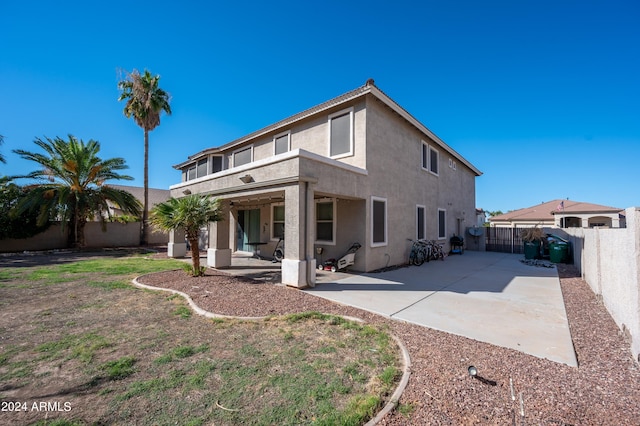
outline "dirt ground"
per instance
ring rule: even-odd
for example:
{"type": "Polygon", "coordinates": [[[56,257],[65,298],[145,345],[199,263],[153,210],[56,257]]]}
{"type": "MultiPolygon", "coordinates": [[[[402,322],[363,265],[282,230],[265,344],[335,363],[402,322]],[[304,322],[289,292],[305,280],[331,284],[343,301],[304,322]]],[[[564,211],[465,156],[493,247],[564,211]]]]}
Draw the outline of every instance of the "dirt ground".
{"type": "MultiPolygon", "coordinates": [[[[347,369],[362,356],[353,345],[342,345],[352,337],[352,331],[322,319],[312,319],[294,324],[278,319],[263,321],[214,321],[192,314],[182,298],[165,293],[140,290],[130,284],[131,277],[116,275],[108,277],[100,273],[64,274],[60,277],[45,276],[49,284],[28,275],[34,266],[52,266],[69,264],[78,260],[101,259],[102,253],[58,253],[54,254],[0,257],[0,333],[0,424],[25,425],[48,419],[63,418],[86,424],[212,424],[248,424],[272,403],[274,415],[287,412],[277,406],[278,402],[291,405],[275,396],[269,398],[251,393],[257,382],[253,375],[267,364],[274,377],[288,368],[300,368],[287,362],[291,359],[309,357],[309,363],[322,362],[339,372],[347,369]],[[105,365],[128,358],[135,359],[134,374],[110,380],[105,365]],[[222,378],[227,374],[234,374],[238,389],[234,391],[222,378]],[[236,372],[251,367],[252,373],[245,375],[236,372]],[[6,276],[6,266],[14,267],[10,276],[6,276]],[[242,413],[232,408],[243,405],[242,413]],[[144,396],[135,394],[142,387],[144,396]]],[[[357,385],[346,375],[341,380],[341,386],[356,385],[363,389],[371,384],[369,379],[357,385]]],[[[330,405],[343,406],[347,398],[339,397],[330,405]]],[[[382,372],[372,368],[367,374],[372,378],[382,372]]],[[[377,351],[364,353],[365,359],[372,360],[377,351]]],[[[235,280],[237,284],[256,285],[250,281],[235,280]]],[[[305,413],[290,414],[292,421],[297,415],[304,420],[305,413]]]]}

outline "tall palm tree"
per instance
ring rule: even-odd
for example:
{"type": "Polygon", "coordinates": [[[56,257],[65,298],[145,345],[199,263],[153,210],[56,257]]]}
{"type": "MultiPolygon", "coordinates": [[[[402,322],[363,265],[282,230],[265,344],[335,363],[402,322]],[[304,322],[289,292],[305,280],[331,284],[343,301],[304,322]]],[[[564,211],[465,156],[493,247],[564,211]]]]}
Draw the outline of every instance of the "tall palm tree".
{"type": "MultiPolygon", "coordinates": [[[[6,163],[6,161],[5,157],[1,154],[0,155],[0,163],[6,163]]],[[[0,144],[1,146],[4,141],[4,136],[0,135],[0,144]]]]}
{"type": "Polygon", "coordinates": [[[208,196],[203,196],[196,194],[192,194],[178,199],[171,198],[165,202],[157,204],[152,210],[150,218],[150,222],[154,227],[164,231],[168,231],[179,228],[183,228],[190,245],[192,253],[193,271],[193,276],[200,276],[205,274],[200,267],[200,253],[198,244],[199,240],[200,229],[205,226],[210,222],[217,222],[223,219],[219,199],[208,196]]]}
{"type": "Polygon", "coordinates": [[[18,178],[36,179],[37,183],[28,185],[29,193],[16,205],[16,213],[20,214],[30,210],[39,210],[38,225],[42,225],[52,218],[59,218],[64,225],[69,222],[69,242],[76,247],[85,247],[84,228],[87,221],[97,216],[104,224],[104,215],[109,216],[108,202],[114,203],[127,213],[138,216],[140,212],[140,202],[128,192],[105,185],[106,180],[133,180],[130,176],[119,174],[118,171],[128,168],[123,158],[113,158],[105,160],[98,157],[100,146],[98,141],[90,140],[86,143],[69,134],[68,141],[58,138],[44,140],[36,138],[34,143],[44,150],[46,154],[36,153],[18,149],[13,152],[40,165],[40,169],[18,178]]]}
{"type": "Polygon", "coordinates": [[[170,101],[170,95],[159,87],[159,75],[154,76],[147,70],[142,74],[135,70],[130,73],[125,72],[127,77],[118,83],[118,87],[122,92],[118,100],[121,101],[126,100],[124,115],[128,118],[134,117],[135,122],[144,130],[144,198],[140,245],[145,245],[148,240],[148,151],[149,147],[148,134],[160,124],[160,115],[163,110],[167,115],[171,115],[170,101]]]}

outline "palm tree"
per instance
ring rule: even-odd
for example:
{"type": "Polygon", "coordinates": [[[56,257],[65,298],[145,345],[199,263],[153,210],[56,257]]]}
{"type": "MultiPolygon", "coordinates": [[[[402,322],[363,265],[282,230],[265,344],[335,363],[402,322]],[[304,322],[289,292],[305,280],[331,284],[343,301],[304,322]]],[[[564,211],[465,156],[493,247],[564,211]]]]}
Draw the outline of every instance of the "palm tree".
{"type": "Polygon", "coordinates": [[[144,197],[141,236],[141,245],[145,245],[148,240],[148,141],[148,134],[160,124],[160,115],[163,110],[167,115],[171,115],[170,101],[170,95],[159,87],[159,75],[153,76],[146,69],[143,75],[135,70],[130,73],[126,72],[126,78],[118,83],[118,87],[122,92],[118,100],[121,101],[126,100],[124,115],[128,118],[134,117],[135,122],[144,130],[144,197]]]}
{"type": "Polygon", "coordinates": [[[44,150],[46,154],[36,153],[23,150],[14,150],[13,152],[40,165],[40,169],[18,178],[35,179],[38,183],[26,186],[30,192],[16,205],[16,213],[20,214],[32,210],[39,210],[37,223],[40,227],[51,218],[59,218],[64,225],[68,222],[70,226],[69,241],[75,247],[85,247],[84,228],[87,221],[98,216],[103,223],[105,214],[109,216],[108,202],[118,205],[124,212],[135,215],[140,215],[140,203],[133,195],[125,191],[105,185],[106,180],[133,180],[130,176],[119,174],[118,171],[129,168],[122,157],[103,160],[97,156],[101,146],[98,141],[92,140],[85,142],[70,135],[68,142],[60,138],[42,140],[36,137],[34,143],[44,150]]]}
{"type": "MultiPolygon", "coordinates": [[[[0,155],[0,163],[6,163],[6,161],[5,157],[1,154],[0,155]]],[[[4,136],[0,135],[0,144],[1,146],[4,141],[4,136]]]]}
{"type": "Polygon", "coordinates": [[[205,226],[210,222],[215,222],[223,220],[219,199],[208,196],[203,196],[196,194],[192,194],[178,199],[171,198],[165,202],[157,204],[152,210],[150,218],[151,224],[156,228],[165,231],[170,231],[179,228],[183,228],[192,251],[193,275],[198,276],[204,275],[204,271],[200,267],[200,254],[198,243],[199,239],[200,229],[205,226]]]}

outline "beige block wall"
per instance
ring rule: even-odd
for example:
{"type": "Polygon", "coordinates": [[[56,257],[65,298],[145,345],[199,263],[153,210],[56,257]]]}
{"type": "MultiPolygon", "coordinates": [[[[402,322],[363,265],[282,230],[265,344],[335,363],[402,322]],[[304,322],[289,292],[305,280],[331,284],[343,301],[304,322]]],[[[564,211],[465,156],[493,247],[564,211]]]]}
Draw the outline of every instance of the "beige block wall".
{"type": "MultiPolygon", "coordinates": [[[[87,247],[92,248],[115,247],[139,246],[140,222],[123,224],[117,223],[107,223],[106,232],[103,233],[100,222],[88,222],[85,228],[85,238],[87,247]]],[[[58,224],[54,224],[44,232],[28,239],[14,239],[0,240],[0,252],[42,251],[67,248],[67,237],[62,231],[62,227],[58,224]]],[[[150,228],[149,245],[159,245],[166,244],[169,238],[168,233],[157,232],[150,228]]]]}

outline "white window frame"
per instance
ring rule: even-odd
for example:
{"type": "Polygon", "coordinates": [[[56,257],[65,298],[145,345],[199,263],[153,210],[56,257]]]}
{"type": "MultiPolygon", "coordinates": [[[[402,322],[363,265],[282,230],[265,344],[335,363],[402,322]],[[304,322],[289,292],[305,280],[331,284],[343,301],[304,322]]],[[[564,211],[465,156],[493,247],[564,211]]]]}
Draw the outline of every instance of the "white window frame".
{"type": "Polygon", "coordinates": [[[427,232],[426,231],[426,206],[424,205],[416,205],[416,239],[418,240],[422,239],[426,239],[427,232]],[[422,216],[423,226],[423,231],[424,235],[420,236],[419,233],[419,224],[420,216],[422,216]],[[420,215],[420,209],[422,209],[422,215],[420,215]]]}
{"type": "Polygon", "coordinates": [[[235,155],[238,153],[243,152],[247,150],[250,150],[250,159],[249,163],[244,163],[247,164],[253,162],[253,156],[254,154],[253,149],[253,145],[249,145],[238,149],[233,151],[231,154],[232,167],[238,167],[235,163],[235,155]]]}
{"type": "Polygon", "coordinates": [[[333,222],[332,231],[332,240],[318,240],[317,232],[314,228],[315,238],[315,244],[322,245],[336,246],[337,224],[337,203],[335,198],[322,198],[315,200],[314,207],[316,210],[314,210],[314,214],[315,218],[314,223],[317,229],[317,224],[319,220],[316,213],[317,212],[317,204],[322,203],[327,203],[331,202],[333,210],[332,215],[332,224],[333,222]]]}
{"type": "Polygon", "coordinates": [[[437,218],[438,230],[438,240],[442,240],[446,239],[447,231],[447,213],[446,209],[438,208],[437,218]],[[444,235],[440,234],[440,227],[441,229],[440,222],[440,213],[444,211],[444,227],[443,225],[444,231],[444,235]]]}
{"type": "MultiPolygon", "coordinates": [[[[286,204],[282,202],[279,203],[275,203],[271,204],[270,227],[270,240],[273,241],[278,241],[279,239],[280,238],[275,236],[273,231],[274,229],[273,227],[276,222],[274,219],[275,218],[274,209],[276,207],[283,206],[286,204]]],[[[283,221],[283,225],[285,223],[284,219],[283,221]]],[[[286,215],[286,210],[285,213],[286,215]]],[[[281,221],[276,221],[279,222],[281,221]]]]}
{"type": "Polygon", "coordinates": [[[186,181],[194,180],[197,179],[197,162],[194,163],[186,169],[186,181]],[[194,177],[190,178],[190,171],[193,170],[194,177]]]}
{"type": "Polygon", "coordinates": [[[439,162],[440,155],[439,150],[438,150],[434,147],[431,145],[429,145],[429,172],[435,175],[435,176],[439,176],[439,171],[440,167],[439,162]],[[435,152],[437,157],[436,160],[436,165],[437,169],[435,172],[431,169],[432,161],[432,153],[435,152]]]}
{"type": "Polygon", "coordinates": [[[375,196],[371,196],[370,215],[371,215],[370,224],[370,236],[371,234],[370,245],[372,247],[380,247],[388,245],[388,205],[387,198],[379,197],[375,196]],[[374,215],[374,206],[375,202],[384,202],[384,242],[374,242],[374,228],[375,224],[374,215]]]}
{"type": "Polygon", "coordinates": [[[328,116],[327,135],[328,133],[327,139],[328,143],[327,156],[334,159],[345,158],[343,157],[353,156],[354,150],[354,109],[355,108],[351,107],[334,113],[328,116]],[[349,151],[345,153],[338,154],[333,156],[331,154],[331,133],[332,119],[343,116],[349,114],[349,151]]]}
{"type": "Polygon", "coordinates": [[[287,147],[286,152],[289,152],[291,149],[291,131],[285,131],[287,132],[280,133],[276,135],[274,135],[273,140],[273,153],[274,155],[278,155],[276,152],[276,140],[284,136],[287,136],[287,147]]]}
{"type": "MultiPolygon", "coordinates": [[[[421,149],[420,156],[421,168],[426,171],[427,171],[436,176],[439,176],[439,150],[437,149],[426,141],[422,140],[421,143],[421,149]],[[432,156],[432,152],[436,152],[435,153],[437,157],[436,162],[438,170],[434,172],[431,168],[432,156]],[[425,149],[426,151],[426,157],[425,154],[425,149]]],[[[450,167],[451,165],[451,159],[450,161],[450,167]]]]}
{"type": "Polygon", "coordinates": [[[422,140],[421,143],[420,160],[421,164],[421,168],[426,171],[428,171],[429,161],[429,145],[426,141],[422,140]],[[425,154],[426,151],[426,156],[425,154]]]}

